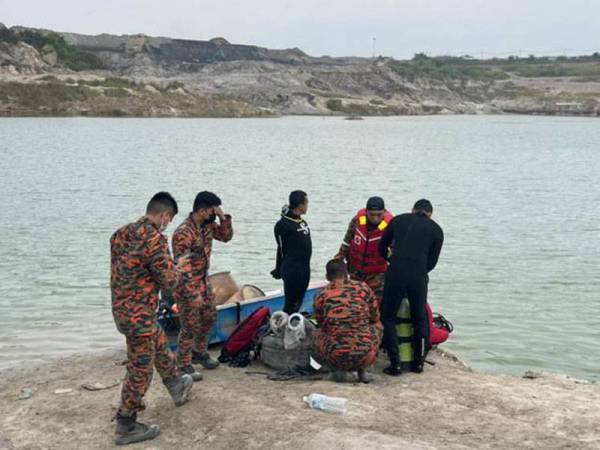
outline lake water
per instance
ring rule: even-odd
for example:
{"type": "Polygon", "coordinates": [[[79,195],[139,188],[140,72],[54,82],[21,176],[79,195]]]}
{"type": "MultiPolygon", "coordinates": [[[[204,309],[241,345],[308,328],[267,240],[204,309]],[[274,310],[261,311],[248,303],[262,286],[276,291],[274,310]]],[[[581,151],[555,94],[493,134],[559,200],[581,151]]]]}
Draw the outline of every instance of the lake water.
{"type": "Polygon", "coordinates": [[[179,200],[181,212],[168,232],[184,219],[198,190],[213,190],[221,196],[225,210],[234,216],[235,237],[229,244],[215,243],[212,271],[231,270],[239,284],[251,283],[269,291],[280,287],[269,275],[276,254],[272,228],[290,189],[307,190],[311,202],[307,219],[314,233],[313,280],[321,279],[325,262],[336,253],[349,220],[371,195],[381,195],[394,213],[407,212],[417,198],[426,197],[434,203],[434,219],[444,228],[446,240],[438,266],[430,275],[430,303],[455,324],[455,332],[446,346],[478,368],[499,373],[521,373],[527,369],[540,369],[600,380],[600,327],[598,323],[600,299],[600,121],[595,119],[504,116],[370,118],[359,122],[337,118],[227,119],[223,120],[133,119],[0,119],[0,237],[0,368],[69,353],[114,347],[124,339],[115,331],[110,310],[108,238],[116,228],[141,216],[152,193],[167,189],[179,200]]]}

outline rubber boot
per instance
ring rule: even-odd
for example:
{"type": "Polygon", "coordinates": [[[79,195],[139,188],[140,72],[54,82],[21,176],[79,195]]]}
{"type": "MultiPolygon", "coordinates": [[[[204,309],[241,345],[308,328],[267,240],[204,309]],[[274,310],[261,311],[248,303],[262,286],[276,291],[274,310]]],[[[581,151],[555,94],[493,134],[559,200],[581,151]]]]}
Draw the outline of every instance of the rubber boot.
{"type": "Polygon", "coordinates": [[[187,374],[191,376],[194,382],[199,381],[201,381],[203,378],[202,374],[195,369],[192,365],[187,365],[189,366],[184,366],[180,368],[180,371],[185,374],[187,374]]]}
{"type": "Polygon", "coordinates": [[[363,383],[368,384],[374,381],[374,377],[373,376],[370,372],[365,369],[359,369],[357,372],[359,381],[363,383]]]}
{"type": "Polygon", "coordinates": [[[204,368],[210,370],[215,369],[220,365],[219,361],[212,358],[208,352],[201,353],[193,352],[193,363],[197,364],[201,364],[204,368]]]}
{"type": "Polygon", "coordinates": [[[176,406],[181,406],[187,402],[189,393],[192,388],[194,382],[192,377],[188,374],[184,374],[180,376],[169,380],[163,381],[176,406]]]}
{"type": "Polygon", "coordinates": [[[160,433],[160,427],[154,424],[148,425],[137,422],[137,414],[135,413],[130,416],[122,416],[118,414],[116,415],[117,425],[114,439],[115,445],[125,445],[153,439],[157,437],[160,433]]]}

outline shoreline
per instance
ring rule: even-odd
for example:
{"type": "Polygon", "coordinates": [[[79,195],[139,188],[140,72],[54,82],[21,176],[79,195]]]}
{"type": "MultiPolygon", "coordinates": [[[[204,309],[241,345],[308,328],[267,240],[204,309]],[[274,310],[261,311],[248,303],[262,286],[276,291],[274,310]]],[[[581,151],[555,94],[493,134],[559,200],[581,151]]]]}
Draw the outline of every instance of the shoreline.
{"type": "MultiPolygon", "coordinates": [[[[47,366],[51,366],[65,363],[74,362],[84,359],[91,359],[107,357],[121,354],[124,350],[124,344],[123,349],[115,346],[98,349],[78,350],[68,353],[63,356],[59,356],[55,355],[33,360],[23,360],[0,368],[0,378],[5,377],[12,378],[38,371],[47,366]]],[[[484,368],[476,367],[464,359],[460,353],[444,348],[431,350],[442,352],[445,357],[468,370],[491,376],[505,376],[519,379],[524,378],[532,378],[555,377],[568,379],[578,383],[596,385],[600,386],[600,380],[585,378],[557,370],[530,367],[519,373],[515,373],[490,370],[484,368]]],[[[216,352],[217,357],[221,347],[221,344],[213,344],[209,349],[212,354],[216,352]]],[[[385,355],[378,357],[385,358],[385,355]]]]}
{"type": "MultiPolygon", "coordinates": [[[[40,114],[7,115],[0,112],[0,119],[23,118],[59,118],[63,119],[67,118],[80,119],[192,119],[219,119],[223,120],[236,119],[279,119],[293,117],[335,118],[343,120],[348,120],[349,115],[339,114],[291,114],[244,116],[227,116],[217,115],[213,116],[205,115],[190,116],[166,115],[125,115],[121,116],[107,115],[88,115],[68,114],[62,115],[40,114]]],[[[390,115],[365,115],[357,116],[363,119],[378,118],[393,118],[448,117],[472,116],[487,117],[496,117],[500,116],[507,117],[515,116],[536,117],[584,118],[596,119],[600,119],[600,114],[572,113],[554,113],[550,112],[530,113],[521,113],[517,111],[502,111],[498,112],[491,112],[471,113],[467,112],[445,113],[408,114],[390,115]]]]}
{"type": "MultiPolygon", "coordinates": [[[[191,401],[181,408],[174,408],[156,374],[146,398],[148,407],[139,420],[161,424],[162,434],[157,440],[130,448],[169,448],[175,445],[184,448],[283,448],[296,447],[300,449],[329,448],[349,449],[410,447],[418,449],[455,448],[599,448],[600,432],[597,427],[600,416],[600,386],[596,383],[563,375],[543,373],[528,378],[483,373],[469,367],[449,351],[435,350],[428,357],[435,365],[427,365],[422,375],[408,373],[396,378],[380,374],[387,361],[380,357],[374,369],[375,383],[368,385],[348,383],[340,384],[325,380],[311,381],[269,381],[262,375],[247,375],[247,371],[269,371],[258,362],[246,368],[221,367],[214,371],[203,371],[205,380],[195,385],[191,401]],[[311,410],[302,403],[302,396],[313,392],[348,398],[349,411],[344,417],[311,410]]],[[[117,384],[126,370],[121,364],[126,356],[124,349],[114,348],[85,354],[77,354],[38,364],[26,363],[0,371],[0,448],[12,449],[29,448],[80,448],[84,441],[86,448],[112,448],[113,423],[109,422],[117,407],[120,389],[117,384]],[[101,383],[112,388],[89,392],[80,387],[84,383],[101,383]],[[23,388],[32,389],[32,398],[18,400],[23,388]]]]}

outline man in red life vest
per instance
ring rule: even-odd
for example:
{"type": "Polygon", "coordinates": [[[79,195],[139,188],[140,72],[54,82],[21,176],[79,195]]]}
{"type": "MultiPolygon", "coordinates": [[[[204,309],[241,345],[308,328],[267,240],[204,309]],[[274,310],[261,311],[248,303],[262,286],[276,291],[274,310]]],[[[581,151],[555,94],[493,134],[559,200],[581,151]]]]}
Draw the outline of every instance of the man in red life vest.
{"type": "Polygon", "coordinates": [[[384,200],[380,197],[370,197],[365,208],[360,210],[351,221],[341,246],[335,258],[347,261],[349,275],[352,280],[365,282],[374,292],[380,306],[383,296],[383,292],[385,273],[388,267],[388,262],[379,254],[378,244],[393,216],[385,207],[384,200]]]}

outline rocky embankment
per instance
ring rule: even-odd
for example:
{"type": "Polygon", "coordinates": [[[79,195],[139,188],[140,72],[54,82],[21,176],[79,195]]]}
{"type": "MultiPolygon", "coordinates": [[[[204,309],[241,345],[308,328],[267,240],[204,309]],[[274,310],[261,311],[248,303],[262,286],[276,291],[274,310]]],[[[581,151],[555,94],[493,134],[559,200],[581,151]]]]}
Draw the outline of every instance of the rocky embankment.
{"type": "MultiPolygon", "coordinates": [[[[600,390],[597,384],[558,375],[528,373],[524,378],[486,374],[471,370],[451,355],[435,350],[428,357],[435,365],[427,365],[423,374],[408,373],[395,378],[380,374],[386,362],[381,358],[374,369],[375,382],[369,385],[353,383],[338,384],[327,380],[270,381],[264,377],[269,370],[257,362],[247,368],[221,367],[213,371],[204,371],[204,380],[194,385],[191,402],[175,409],[156,373],[146,399],[148,407],[139,420],[161,425],[161,435],[155,440],[131,448],[264,449],[370,449],[399,448],[422,449],[591,449],[600,448],[600,390]],[[308,409],[301,398],[313,392],[348,398],[348,413],[342,416],[308,409]]],[[[126,355],[124,351],[95,355],[72,357],[35,367],[21,367],[0,373],[0,449],[111,449],[114,426],[111,421],[119,401],[119,383],[125,372],[122,362],[126,355]]]]}
{"type": "Polygon", "coordinates": [[[508,60],[482,61],[460,58],[428,58],[423,55],[410,61],[399,61],[388,58],[347,58],[311,57],[298,49],[274,50],[248,45],[235,45],[220,37],[206,42],[140,35],[124,36],[104,35],[92,36],[16,27],[7,28],[0,24],[0,115],[178,116],[189,117],[215,116],[232,117],[269,116],[286,114],[343,115],[391,115],[509,113],[598,116],[600,112],[600,57],[512,61],[508,60]]]}

